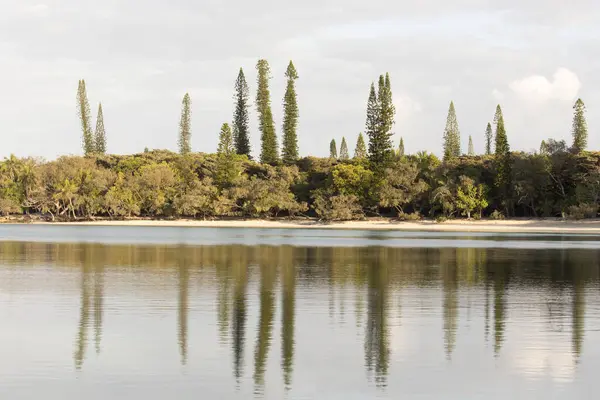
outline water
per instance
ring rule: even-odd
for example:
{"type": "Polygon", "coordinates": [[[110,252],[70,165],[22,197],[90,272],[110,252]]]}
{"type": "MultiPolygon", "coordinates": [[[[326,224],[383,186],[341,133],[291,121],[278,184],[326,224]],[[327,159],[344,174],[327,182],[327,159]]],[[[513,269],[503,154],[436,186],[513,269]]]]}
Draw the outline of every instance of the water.
{"type": "Polygon", "coordinates": [[[305,230],[286,230],[30,226],[0,226],[0,398],[5,399],[226,399],[364,399],[368,398],[465,399],[594,399],[600,386],[596,373],[600,367],[600,237],[589,235],[513,235],[305,230]]]}

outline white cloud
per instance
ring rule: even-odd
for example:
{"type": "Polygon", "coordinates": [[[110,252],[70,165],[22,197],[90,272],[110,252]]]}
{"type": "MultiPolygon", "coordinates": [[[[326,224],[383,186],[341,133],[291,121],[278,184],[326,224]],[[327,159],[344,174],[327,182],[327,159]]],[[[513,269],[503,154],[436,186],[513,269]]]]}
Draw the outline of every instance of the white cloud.
{"type": "Polygon", "coordinates": [[[550,100],[571,101],[576,97],[581,87],[581,83],[577,75],[573,72],[565,68],[559,68],[554,74],[551,81],[544,76],[538,75],[534,75],[512,82],[509,86],[512,91],[524,100],[534,102],[542,102],[550,100]]]}

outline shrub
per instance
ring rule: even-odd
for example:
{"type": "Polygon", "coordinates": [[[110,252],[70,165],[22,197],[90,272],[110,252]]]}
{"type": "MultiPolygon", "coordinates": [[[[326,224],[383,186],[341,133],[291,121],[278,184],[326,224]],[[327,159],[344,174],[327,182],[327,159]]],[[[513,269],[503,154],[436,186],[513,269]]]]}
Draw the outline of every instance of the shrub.
{"type": "Polygon", "coordinates": [[[504,214],[501,212],[497,210],[494,210],[490,215],[490,219],[495,220],[504,220],[505,218],[504,214]]]}
{"type": "Polygon", "coordinates": [[[567,213],[567,218],[576,220],[594,218],[598,215],[598,204],[584,203],[583,204],[570,206],[567,213]]]}

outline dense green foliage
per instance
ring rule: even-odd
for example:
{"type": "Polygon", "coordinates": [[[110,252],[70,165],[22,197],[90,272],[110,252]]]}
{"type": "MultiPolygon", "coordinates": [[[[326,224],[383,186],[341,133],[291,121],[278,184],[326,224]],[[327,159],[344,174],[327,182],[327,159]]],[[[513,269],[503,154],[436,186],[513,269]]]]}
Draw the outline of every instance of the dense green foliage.
{"type": "Polygon", "coordinates": [[[233,135],[237,154],[249,156],[251,151],[249,133],[249,115],[248,111],[250,94],[249,93],[249,88],[246,81],[244,73],[242,68],[240,68],[235,84],[235,93],[234,97],[235,103],[233,119],[233,135]]]}
{"type": "Polygon", "coordinates": [[[85,80],[80,80],[78,85],[77,98],[77,110],[81,125],[82,133],[82,143],[84,154],[88,155],[95,152],[95,147],[92,129],[91,115],[91,111],[87,95],[85,80]]]}
{"type": "Polygon", "coordinates": [[[261,133],[261,153],[260,158],[261,162],[269,164],[275,164],[279,159],[279,155],[274,122],[271,107],[271,102],[269,85],[270,75],[270,67],[267,60],[262,59],[257,62],[256,68],[258,72],[256,100],[256,105],[259,118],[259,129],[261,133]]]}
{"type": "MultiPolygon", "coordinates": [[[[40,214],[50,219],[88,219],[98,217],[117,218],[141,216],[154,218],[199,217],[265,217],[307,215],[326,220],[349,219],[380,215],[404,218],[426,217],[491,216],[571,217],[575,218],[596,217],[600,198],[600,153],[562,151],[544,154],[500,153],[496,156],[462,156],[443,163],[430,153],[410,154],[389,164],[382,177],[363,159],[342,160],[308,157],[289,165],[260,164],[236,153],[231,128],[225,123],[221,129],[218,154],[190,153],[186,155],[156,150],[128,156],[94,154],[86,157],[62,157],[54,161],[44,162],[30,158],[20,159],[12,156],[0,163],[0,213],[5,214],[40,214]],[[505,173],[512,187],[507,191],[497,177],[505,173]]],[[[504,136],[501,118],[497,133],[504,136]]]]}
{"type": "Polygon", "coordinates": [[[188,93],[186,93],[182,101],[182,107],[180,120],[179,127],[179,136],[178,140],[179,150],[180,154],[184,155],[191,152],[191,99],[188,93]]]}
{"type": "Polygon", "coordinates": [[[444,141],[443,148],[444,160],[449,160],[452,158],[459,157],[461,154],[460,138],[460,134],[455,108],[453,101],[450,104],[445,128],[443,136],[444,141]]]}
{"type": "Polygon", "coordinates": [[[287,81],[287,85],[283,103],[284,110],[283,127],[283,140],[282,159],[285,163],[290,164],[294,162],[298,159],[298,149],[297,128],[299,115],[296,91],[295,86],[295,80],[298,79],[298,74],[291,60],[285,74],[287,81]]]}
{"type": "Polygon", "coordinates": [[[105,130],[103,112],[102,105],[100,102],[98,109],[96,127],[94,141],[94,148],[96,153],[102,154],[106,154],[106,134],[105,130]]]}

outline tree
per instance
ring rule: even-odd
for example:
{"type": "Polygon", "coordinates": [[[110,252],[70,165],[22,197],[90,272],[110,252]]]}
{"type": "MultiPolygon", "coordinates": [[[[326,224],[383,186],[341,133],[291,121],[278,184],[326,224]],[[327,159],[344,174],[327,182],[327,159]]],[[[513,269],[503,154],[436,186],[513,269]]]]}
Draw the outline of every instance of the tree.
{"type": "Polygon", "coordinates": [[[399,159],[400,158],[404,157],[405,153],[405,150],[403,138],[401,136],[398,151],[397,153],[399,159]]]}
{"type": "Polygon", "coordinates": [[[576,102],[573,108],[574,110],[574,114],[572,127],[573,145],[572,147],[574,152],[579,153],[583,151],[587,147],[588,133],[587,123],[585,115],[586,110],[585,105],[581,99],[579,98],[576,102]]]}
{"type": "Polygon", "coordinates": [[[179,139],[178,141],[180,154],[184,155],[191,152],[191,101],[190,97],[188,93],[186,93],[182,101],[182,108],[180,121],[179,126],[179,139]]]}
{"type": "Polygon", "coordinates": [[[236,177],[240,175],[241,171],[236,160],[236,149],[233,136],[232,131],[228,123],[223,123],[220,131],[218,148],[217,153],[217,167],[216,180],[220,187],[224,187],[230,185],[235,181],[236,177]]]}
{"type": "Polygon", "coordinates": [[[277,141],[271,106],[269,85],[270,73],[270,67],[267,60],[262,59],[257,62],[256,68],[258,72],[258,80],[256,99],[256,105],[259,116],[259,128],[261,132],[261,153],[260,158],[262,163],[275,164],[279,159],[277,141]]]}
{"type": "Polygon", "coordinates": [[[297,97],[295,87],[295,80],[298,79],[298,74],[291,60],[285,74],[287,81],[287,85],[283,103],[284,111],[283,134],[283,142],[282,157],[284,162],[289,164],[295,162],[298,158],[298,142],[297,138],[298,112],[298,108],[297,97]]]}
{"type": "Polygon", "coordinates": [[[501,194],[507,210],[508,212],[508,206],[510,190],[511,176],[511,162],[510,147],[507,138],[502,111],[498,104],[495,120],[496,122],[495,160],[497,164],[497,173],[495,179],[495,183],[501,194]]]}
{"type": "Polygon", "coordinates": [[[540,154],[547,155],[552,155],[556,154],[565,153],[569,150],[565,140],[558,141],[554,139],[550,138],[546,140],[542,140],[540,147],[540,154]]]}
{"type": "Polygon", "coordinates": [[[356,146],[355,149],[354,158],[357,159],[363,159],[367,158],[367,151],[365,143],[363,134],[359,133],[356,146]]]}
{"type": "Polygon", "coordinates": [[[102,154],[106,154],[106,136],[103,117],[103,113],[102,104],[100,103],[99,105],[97,117],[95,136],[95,152],[102,154]]]}
{"type": "Polygon", "coordinates": [[[488,122],[486,129],[485,135],[486,145],[485,150],[485,154],[488,155],[492,154],[492,144],[493,136],[492,127],[490,123],[488,122]]]}
{"type": "Polygon", "coordinates": [[[92,154],[95,150],[94,140],[92,131],[91,114],[91,110],[87,96],[85,80],[79,80],[77,96],[77,103],[78,115],[81,121],[82,135],[82,143],[85,156],[86,155],[92,154]]]}
{"type": "Polygon", "coordinates": [[[332,139],[330,143],[330,158],[333,159],[337,159],[337,149],[335,139],[332,139]]]}
{"type": "Polygon", "coordinates": [[[460,184],[457,190],[456,207],[463,215],[470,219],[473,212],[477,212],[479,217],[481,217],[482,210],[488,206],[488,202],[486,198],[486,191],[484,186],[480,184],[479,185],[475,185],[472,179],[465,176],[460,176],[460,184]]]}
{"type": "Polygon", "coordinates": [[[471,156],[475,156],[475,153],[472,139],[471,135],[469,135],[468,150],[468,155],[471,156]]]}
{"type": "Polygon", "coordinates": [[[419,176],[419,170],[416,164],[404,160],[400,160],[393,164],[390,168],[386,169],[385,178],[379,189],[378,197],[380,206],[394,208],[400,214],[404,213],[404,207],[414,201],[416,197],[428,189],[428,185],[419,176]]]}
{"type": "Polygon", "coordinates": [[[217,153],[220,156],[225,156],[229,157],[236,153],[236,150],[231,129],[228,123],[223,123],[221,129],[219,136],[219,141],[217,153]]]}
{"type": "Polygon", "coordinates": [[[380,75],[378,83],[378,92],[376,95],[374,83],[371,85],[367,107],[366,132],[369,138],[369,158],[374,166],[384,168],[391,160],[394,153],[393,151],[391,139],[395,115],[395,108],[393,103],[390,79],[388,73],[386,76],[380,75]]]}
{"type": "Polygon", "coordinates": [[[549,154],[548,153],[547,145],[545,140],[542,140],[540,146],[539,153],[543,155],[549,154]]]}
{"type": "Polygon", "coordinates": [[[233,119],[233,134],[235,146],[237,154],[245,155],[250,158],[250,154],[251,150],[249,136],[249,115],[248,111],[249,103],[249,90],[242,67],[240,68],[238,76],[235,83],[235,97],[234,95],[235,105],[233,119]]]}
{"type": "Polygon", "coordinates": [[[448,112],[446,124],[443,137],[444,139],[444,160],[446,161],[453,158],[461,156],[460,143],[460,134],[455,108],[453,101],[451,101],[448,112]]]}
{"type": "Polygon", "coordinates": [[[339,159],[342,160],[347,160],[350,158],[349,155],[347,144],[345,137],[342,137],[342,142],[341,142],[339,159]]]}

